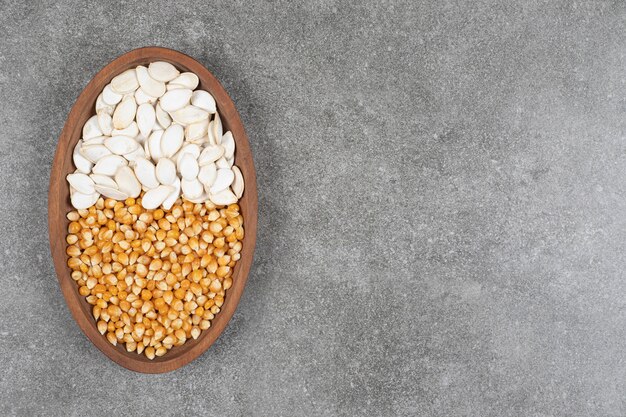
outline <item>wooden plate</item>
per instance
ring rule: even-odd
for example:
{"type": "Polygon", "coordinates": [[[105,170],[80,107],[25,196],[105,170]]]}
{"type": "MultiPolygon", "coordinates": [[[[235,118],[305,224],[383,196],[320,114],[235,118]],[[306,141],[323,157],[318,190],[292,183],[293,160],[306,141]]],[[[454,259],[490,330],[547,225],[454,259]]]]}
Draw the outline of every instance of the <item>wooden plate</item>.
{"type": "Polygon", "coordinates": [[[237,111],[231,99],[219,82],[202,64],[190,57],[174,50],[157,47],[147,47],[131,51],[117,58],[101,70],[90,82],[82,92],[71,110],[59,139],[51,171],[48,200],[48,218],[50,247],[59,283],[68,306],[75,320],[91,342],[109,358],[122,366],[137,372],[150,373],[169,372],[191,362],[208,349],[223,331],[234,313],[245,285],[252,261],[256,237],[257,217],[257,195],[255,169],[247,136],[237,111]],[[113,346],[97,330],[95,321],[91,313],[91,307],[78,292],[78,287],[71,277],[71,271],[67,265],[66,244],[65,239],[69,222],[66,217],[67,212],[72,210],[69,197],[69,188],[65,176],[74,171],[72,152],[77,142],[81,137],[83,124],[95,113],[95,102],[99,94],[115,75],[138,65],[146,65],[154,61],[164,61],[172,63],[181,71],[191,71],[199,77],[200,83],[199,88],[210,92],[215,98],[225,131],[230,130],[233,134],[236,144],[235,160],[243,175],[245,183],[245,191],[239,203],[244,221],[245,235],[240,259],[234,268],[232,287],[226,291],[225,301],[220,311],[212,321],[211,327],[203,332],[197,340],[191,340],[179,347],[175,347],[162,356],[152,360],[134,352],[128,353],[122,345],[113,346]]]}

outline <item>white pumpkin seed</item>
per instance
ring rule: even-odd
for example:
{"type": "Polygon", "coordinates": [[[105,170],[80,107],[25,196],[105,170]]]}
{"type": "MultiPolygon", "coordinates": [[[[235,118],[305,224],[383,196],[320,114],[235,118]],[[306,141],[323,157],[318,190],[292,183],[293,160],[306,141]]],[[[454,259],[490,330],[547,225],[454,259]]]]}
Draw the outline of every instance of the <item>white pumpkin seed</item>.
{"type": "Polygon", "coordinates": [[[105,113],[109,115],[112,115],[115,107],[104,102],[103,97],[103,93],[101,93],[97,98],[95,106],[96,113],[98,114],[105,113]]]}
{"type": "Polygon", "coordinates": [[[215,163],[210,163],[201,167],[198,174],[198,179],[203,185],[208,192],[210,188],[213,184],[216,178],[217,173],[217,169],[215,163]]]}
{"type": "Polygon", "coordinates": [[[95,184],[105,186],[111,188],[116,188],[118,187],[115,181],[110,177],[105,175],[97,174],[91,174],[90,177],[92,179],[95,184]]]}
{"type": "Polygon", "coordinates": [[[199,122],[190,124],[185,127],[185,139],[188,141],[196,141],[202,138],[207,135],[209,121],[206,119],[199,122]]]}
{"type": "Polygon", "coordinates": [[[214,132],[214,128],[213,127],[214,121],[210,121],[208,127],[208,139],[209,144],[213,145],[217,145],[213,132],[214,132]]]}
{"type": "Polygon", "coordinates": [[[191,72],[184,72],[174,79],[169,82],[173,84],[181,85],[191,90],[193,90],[198,86],[199,82],[197,75],[191,72]]]}
{"type": "Polygon", "coordinates": [[[77,191],[81,193],[89,195],[95,193],[94,184],[93,180],[87,175],[79,172],[67,175],[66,178],[69,184],[77,191]]]}
{"type": "Polygon", "coordinates": [[[79,150],[80,154],[92,163],[96,163],[101,158],[111,154],[111,151],[103,145],[99,144],[89,145],[85,145],[83,144],[79,150]]]}
{"type": "Polygon", "coordinates": [[[167,129],[170,125],[172,122],[171,118],[168,113],[161,108],[160,103],[157,103],[156,106],[155,111],[156,119],[159,124],[163,129],[167,129]]]}
{"type": "Polygon", "coordinates": [[[164,131],[162,130],[157,130],[152,132],[152,133],[148,139],[149,151],[151,157],[154,161],[158,161],[163,155],[161,149],[161,141],[164,131]]]}
{"type": "Polygon", "coordinates": [[[153,78],[158,81],[164,82],[168,82],[176,78],[180,73],[173,65],[167,62],[157,61],[149,64],[148,69],[149,75],[153,78]]]}
{"type": "Polygon", "coordinates": [[[197,198],[202,194],[204,190],[202,185],[198,179],[194,177],[194,178],[190,180],[183,178],[181,181],[181,189],[184,196],[189,199],[197,198]]]}
{"type": "Polygon", "coordinates": [[[230,158],[229,158],[226,160],[228,164],[228,165],[231,169],[234,163],[234,156],[230,158]]]}
{"type": "Polygon", "coordinates": [[[89,174],[93,166],[93,163],[81,154],[80,151],[83,145],[83,141],[80,139],[74,148],[72,158],[73,158],[74,166],[81,172],[85,174],[89,174]]]}
{"type": "Polygon", "coordinates": [[[176,167],[174,163],[170,159],[166,158],[161,158],[158,162],[156,168],[156,176],[160,183],[164,185],[172,185],[177,177],[176,174],[176,167]]]}
{"type": "Polygon", "coordinates": [[[185,144],[181,149],[173,158],[176,162],[176,166],[179,166],[181,157],[183,156],[183,154],[187,153],[191,154],[194,158],[194,159],[198,159],[198,158],[200,154],[200,148],[198,145],[194,144],[185,144]]]}
{"type": "Polygon", "coordinates": [[[203,166],[214,162],[221,158],[225,154],[224,148],[220,145],[207,145],[202,152],[198,158],[198,162],[200,166],[203,166]]]}
{"type": "Polygon", "coordinates": [[[159,186],[159,182],[156,177],[155,167],[148,159],[142,158],[137,158],[134,163],[134,172],[137,178],[141,184],[147,188],[151,189],[155,188],[159,186]]]}
{"type": "Polygon", "coordinates": [[[160,98],[159,103],[161,107],[164,111],[171,112],[181,109],[188,105],[193,94],[192,90],[188,89],[175,89],[177,90],[168,91],[160,98]]]}
{"type": "Polygon", "coordinates": [[[233,182],[231,186],[233,192],[238,199],[242,197],[244,190],[244,183],[243,176],[240,170],[237,166],[234,166],[230,169],[232,170],[234,174],[234,178],[233,182]]]}
{"type": "Polygon", "coordinates": [[[103,195],[104,197],[111,198],[117,200],[124,200],[128,198],[129,196],[125,193],[118,189],[96,184],[95,187],[96,191],[103,195]]]}
{"type": "Polygon", "coordinates": [[[216,165],[218,169],[229,169],[230,167],[230,166],[226,158],[222,157],[216,161],[216,165]]]}
{"type": "Polygon", "coordinates": [[[122,166],[126,166],[128,162],[122,157],[118,155],[107,155],[98,160],[98,161],[93,168],[92,171],[95,174],[99,174],[104,175],[113,176],[118,169],[122,166]]]}
{"type": "Polygon", "coordinates": [[[223,190],[218,193],[210,194],[209,198],[214,204],[219,206],[224,205],[228,205],[237,203],[237,198],[235,194],[231,190],[227,188],[227,189],[223,190]]]}
{"type": "Polygon", "coordinates": [[[97,118],[98,124],[100,129],[103,134],[108,136],[111,135],[112,130],[113,128],[112,119],[111,115],[106,113],[107,112],[102,112],[97,114],[97,118]]]}
{"type": "Polygon", "coordinates": [[[170,185],[175,188],[174,189],[162,203],[162,207],[166,210],[169,210],[175,203],[178,198],[179,198],[181,189],[181,182],[179,178],[175,177],[174,183],[170,185]]]}
{"type": "Polygon", "coordinates": [[[103,136],[103,133],[99,126],[98,121],[98,117],[95,115],[90,118],[87,121],[84,125],[82,131],[82,136],[84,140],[99,136],[103,136]]]}
{"type": "Polygon", "coordinates": [[[87,209],[95,204],[100,196],[98,193],[89,194],[85,194],[75,191],[71,194],[70,198],[72,206],[76,209],[79,210],[87,209]]]}
{"type": "Polygon", "coordinates": [[[135,118],[137,107],[134,97],[128,95],[116,108],[113,115],[113,125],[115,129],[123,129],[127,127],[132,123],[135,118]]]}
{"type": "Polygon", "coordinates": [[[112,79],[110,84],[113,91],[119,94],[126,94],[133,93],[139,86],[135,69],[129,69],[120,74],[116,76],[112,79]]]}
{"type": "Polygon", "coordinates": [[[109,83],[109,85],[105,86],[102,93],[102,98],[104,103],[110,106],[114,106],[118,104],[122,99],[124,95],[114,92],[109,83]]]}
{"type": "Polygon", "coordinates": [[[96,145],[96,144],[100,145],[104,144],[104,140],[108,138],[108,136],[96,136],[98,137],[93,137],[89,139],[83,140],[83,146],[85,146],[96,145]]]}
{"type": "Polygon", "coordinates": [[[126,166],[121,166],[117,171],[114,178],[120,191],[126,194],[131,198],[135,198],[139,196],[141,192],[141,185],[137,179],[133,171],[130,167],[126,166]]]}
{"type": "Polygon", "coordinates": [[[142,199],[142,206],[146,209],[150,210],[156,208],[163,203],[168,196],[175,190],[172,186],[160,185],[155,188],[150,190],[145,193],[142,199]]]}
{"type": "Polygon", "coordinates": [[[212,185],[209,191],[212,195],[218,193],[223,190],[228,188],[232,183],[234,179],[234,172],[230,169],[218,169],[215,180],[212,185]]]}
{"type": "Polygon", "coordinates": [[[119,155],[124,155],[133,152],[140,146],[133,138],[125,136],[113,136],[104,140],[104,145],[113,153],[119,155]]]}
{"type": "Polygon", "coordinates": [[[137,123],[134,120],[129,126],[123,129],[113,129],[111,133],[112,136],[126,136],[134,138],[138,136],[139,135],[139,131],[137,123]]]}
{"type": "Polygon", "coordinates": [[[184,130],[182,126],[177,124],[171,124],[165,131],[161,140],[160,144],[160,148],[162,155],[169,158],[176,154],[181,147],[183,143],[184,139],[184,130]]]}
{"type": "Polygon", "coordinates": [[[208,119],[209,113],[204,110],[197,107],[190,105],[188,105],[180,109],[169,113],[174,121],[182,125],[186,125],[199,122],[203,120],[208,119]]]}
{"type": "Polygon", "coordinates": [[[150,76],[147,68],[143,66],[139,66],[135,68],[137,77],[142,90],[147,94],[153,97],[161,97],[166,91],[165,87],[165,83],[156,80],[150,76]]]}
{"type": "Polygon", "coordinates": [[[156,102],[157,98],[149,95],[144,91],[140,88],[135,91],[135,92],[134,96],[137,104],[139,105],[148,103],[152,104],[156,102]]]}
{"type": "Polygon", "coordinates": [[[224,148],[224,156],[228,159],[232,157],[233,157],[235,150],[235,142],[231,132],[229,131],[222,136],[221,144],[224,148]]]}
{"type": "Polygon", "coordinates": [[[145,103],[138,107],[136,116],[137,122],[138,127],[141,133],[144,137],[148,137],[154,126],[156,120],[156,116],[154,107],[150,103],[145,103]]]}
{"type": "Polygon", "coordinates": [[[213,132],[213,136],[216,144],[221,144],[223,133],[223,129],[220,116],[219,117],[219,113],[215,113],[215,117],[213,121],[213,132]]]}
{"type": "Polygon", "coordinates": [[[206,111],[210,113],[216,113],[217,109],[215,100],[211,94],[206,91],[202,90],[198,90],[193,92],[191,99],[191,104],[206,111]]]}
{"type": "Polygon", "coordinates": [[[181,158],[179,164],[178,169],[181,174],[183,178],[189,181],[195,179],[199,172],[199,167],[196,159],[186,152],[181,158]]]}

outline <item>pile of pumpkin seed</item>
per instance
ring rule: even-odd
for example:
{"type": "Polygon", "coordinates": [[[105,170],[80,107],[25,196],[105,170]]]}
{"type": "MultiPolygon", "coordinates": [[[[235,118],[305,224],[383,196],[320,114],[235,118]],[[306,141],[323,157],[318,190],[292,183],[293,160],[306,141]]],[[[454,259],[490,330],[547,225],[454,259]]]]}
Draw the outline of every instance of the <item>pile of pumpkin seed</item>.
{"type": "Polygon", "coordinates": [[[195,73],[178,71],[172,64],[161,61],[127,70],[113,78],[98,97],[95,106],[96,114],[84,124],[82,135],[73,152],[73,160],[76,170],[67,176],[70,187],[71,204],[77,209],[85,209],[94,205],[101,196],[121,201],[142,195],[141,204],[146,209],[162,208],[169,210],[180,197],[194,203],[211,202],[218,206],[236,204],[244,192],[244,183],[241,171],[234,163],[235,141],[231,131],[224,132],[214,97],[208,91],[197,89],[200,80],[195,73]]]}

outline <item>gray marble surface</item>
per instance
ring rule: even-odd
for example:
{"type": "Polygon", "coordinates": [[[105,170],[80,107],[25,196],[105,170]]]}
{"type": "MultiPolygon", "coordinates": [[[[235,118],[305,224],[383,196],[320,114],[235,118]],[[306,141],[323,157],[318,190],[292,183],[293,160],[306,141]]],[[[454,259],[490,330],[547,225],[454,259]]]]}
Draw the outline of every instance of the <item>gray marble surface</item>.
{"type": "Polygon", "coordinates": [[[0,414],[67,416],[109,415],[330,416],[338,415],[527,416],[625,416],[626,344],[626,140],[626,5],[620,1],[382,1],[358,2],[353,7],[341,1],[176,2],[8,2],[0,0],[0,234],[0,414]],[[215,345],[195,362],[175,372],[157,376],[132,373],[107,360],[85,337],[72,319],[57,284],[48,249],[46,204],[49,170],[58,136],[76,96],[99,69],[122,53],[147,44],[176,48],[200,60],[221,80],[238,107],[252,143],[259,182],[259,240],[249,283],[231,324],[215,345]]]}

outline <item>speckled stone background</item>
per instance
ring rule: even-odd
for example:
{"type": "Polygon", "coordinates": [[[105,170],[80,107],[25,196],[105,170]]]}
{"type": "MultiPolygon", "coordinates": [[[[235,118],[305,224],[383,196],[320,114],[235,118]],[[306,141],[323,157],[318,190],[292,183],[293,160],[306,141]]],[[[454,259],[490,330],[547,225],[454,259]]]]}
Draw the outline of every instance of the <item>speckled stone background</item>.
{"type": "Polygon", "coordinates": [[[540,416],[626,416],[626,57],[626,5],[621,1],[372,1],[353,6],[340,1],[194,2],[12,2],[0,0],[0,290],[0,414],[66,416],[124,415],[315,416],[327,415],[540,416]],[[60,130],[77,95],[99,69],[122,53],[147,44],[176,48],[200,60],[221,80],[238,107],[250,137],[258,175],[260,220],[256,255],[246,291],[228,329],[208,352],[185,368],[158,377],[130,372],[109,361],[88,341],[72,319],[57,284],[48,249],[46,204],[49,170],[60,130]]]}

